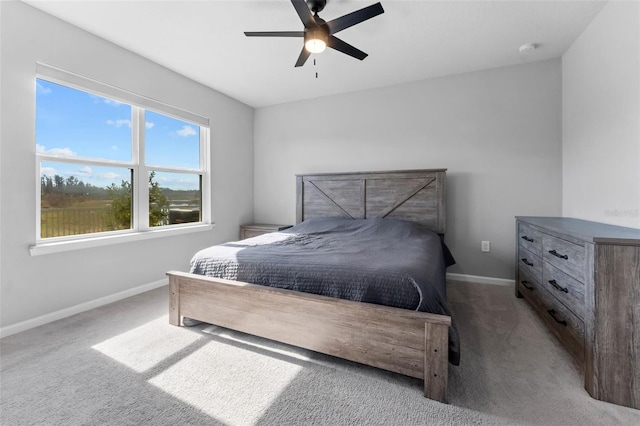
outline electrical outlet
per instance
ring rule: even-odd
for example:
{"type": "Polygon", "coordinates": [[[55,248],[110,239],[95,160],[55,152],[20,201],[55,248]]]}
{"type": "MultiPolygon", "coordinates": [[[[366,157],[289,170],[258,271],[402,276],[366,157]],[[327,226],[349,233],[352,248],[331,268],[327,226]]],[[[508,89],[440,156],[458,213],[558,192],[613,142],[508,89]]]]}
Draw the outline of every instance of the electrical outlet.
{"type": "Polygon", "coordinates": [[[490,252],[490,241],[482,241],[481,244],[481,251],[484,252],[490,252]]]}

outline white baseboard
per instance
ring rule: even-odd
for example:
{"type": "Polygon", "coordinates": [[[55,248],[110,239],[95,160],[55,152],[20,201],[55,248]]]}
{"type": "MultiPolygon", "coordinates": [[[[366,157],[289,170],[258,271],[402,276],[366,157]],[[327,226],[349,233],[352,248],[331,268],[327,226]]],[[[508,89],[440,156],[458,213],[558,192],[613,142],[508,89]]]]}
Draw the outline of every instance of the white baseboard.
{"type": "Polygon", "coordinates": [[[503,285],[515,285],[515,280],[480,276],[462,274],[452,273],[447,273],[446,276],[448,280],[458,281],[463,282],[470,282],[482,284],[503,285]]]}
{"type": "Polygon", "coordinates": [[[4,327],[0,327],[0,338],[5,337],[43,325],[83,312],[111,303],[164,286],[168,284],[168,278],[163,279],[136,287],[107,296],[67,308],[14,324],[4,327]]]}

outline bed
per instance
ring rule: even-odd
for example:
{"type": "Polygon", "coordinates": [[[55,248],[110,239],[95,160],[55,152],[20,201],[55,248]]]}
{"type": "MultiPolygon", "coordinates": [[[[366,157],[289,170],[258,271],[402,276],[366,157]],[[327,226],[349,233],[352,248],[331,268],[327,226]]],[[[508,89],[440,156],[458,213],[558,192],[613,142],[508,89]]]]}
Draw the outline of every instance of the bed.
{"type": "MultiPolygon", "coordinates": [[[[418,296],[410,295],[403,301],[386,301],[371,303],[369,289],[352,300],[340,294],[324,295],[298,291],[297,286],[285,285],[281,288],[249,283],[244,280],[261,283],[265,269],[247,268],[253,275],[235,266],[232,261],[244,259],[249,262],[262,246],[271,248],[281,260],[295,257],[292,250],[294,239],[311,246],[314,252],[336,240],[322,240],[322,236],[339,228],[365,234],[376,226],[389,227],[396,222],[410,234],[418,229],[442,236],[445,231],[445,169],[384,172],[297,175],[296,226],[285,231],[206,249],[194,256],[192,273],[172,271],[168,273],[170,285],[170,324],[179,325],[183,316],[391,371],[424,380],[424,396],[440,401],[446,401],[448,362],[458,364],[457,336],[444,301],[440,297],[434,310],[429,288],[422,285],[423,278],[411,276],[405,287],[414,286],[418,296]],[[199,263],[198,259],[213,258],[218,260],[218,264],[199,263]],[[211,273],[218,277],[200,275],[211,273]]],[[[404,272],[375,260],[371,263],[382,267],[369,269],[372,280],[401,277],[404,272]]],[[[441,250],[433,268],[439,293],[445,293],[444,257],[441,250]]],[[[322,275],[328,268],[319,255],[316,260],[303,260],[306,269],[322,275]]],[[[268,264],[267,269],[277,277],[281,264],[268,264]]],[[[326,280],[359,280],[348,274],[326,280]]],[[[348,234],[338,246],[346,245],[352,234],[348,234]]],[[[254,264],[264,268],[265,262],[259,260],[254,264]]],[[[355,269],[359,268],[357,261],[351,261],[355,269]]],[[[412,248],[403,257],[411,257],[412,248]]],[[[359,260],[367,262],[366,255],[359,260]]]]}

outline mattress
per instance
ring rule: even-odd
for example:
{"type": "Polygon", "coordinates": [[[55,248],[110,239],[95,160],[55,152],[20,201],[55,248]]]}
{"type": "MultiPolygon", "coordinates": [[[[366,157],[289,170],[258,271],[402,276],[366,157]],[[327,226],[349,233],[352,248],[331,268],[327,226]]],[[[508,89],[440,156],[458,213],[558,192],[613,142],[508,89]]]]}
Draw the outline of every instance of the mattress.
{"type": "MultiPolygon", "coordinates": [[[[446,255],[440,236],[415,223],[391,219],[365,219],[313,218],[284,231],[266,234],[240,241],[213,246],[199,251],[191,260],[191,273],[357,301],[451,316],[446,303],[446,255]]],[[[449,332],[449,361],[456,366],[459,362],[459,337],[453,320],[449,332]]]]}

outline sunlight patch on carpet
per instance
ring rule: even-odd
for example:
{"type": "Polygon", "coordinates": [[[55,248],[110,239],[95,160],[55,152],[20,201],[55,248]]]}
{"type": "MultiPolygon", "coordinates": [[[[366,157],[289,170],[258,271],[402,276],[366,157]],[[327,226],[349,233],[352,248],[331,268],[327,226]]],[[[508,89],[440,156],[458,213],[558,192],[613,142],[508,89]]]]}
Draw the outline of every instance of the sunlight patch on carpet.
{"type": "Polygon", "coordinates": [[[149,370],[174,354],[187,347],[203,337],[197,333],[187,332],[182,328],[169,326],[166,314],[164,316],[92,346],[96,350],[139,373],[149,370]]]}
{"type": "Polygon", "coordinates": [[[296,377],[303,367],[297,359],[281,355],[275,356],[260,349],[252,350],[236,345],[217,342],[210,342],[174,364],[148,382],[176,398],[200,410],[210,416],[230,426],[255,424],[296,377]]]}

